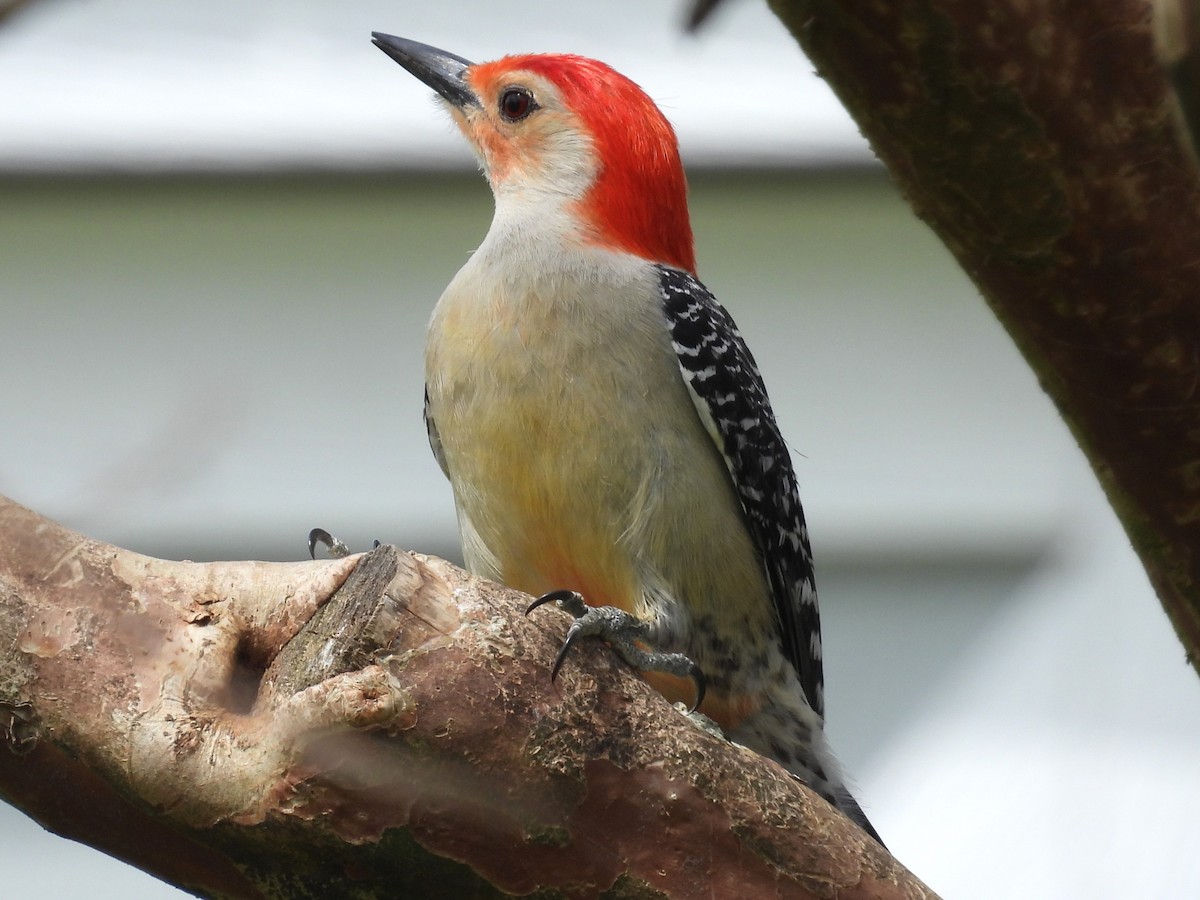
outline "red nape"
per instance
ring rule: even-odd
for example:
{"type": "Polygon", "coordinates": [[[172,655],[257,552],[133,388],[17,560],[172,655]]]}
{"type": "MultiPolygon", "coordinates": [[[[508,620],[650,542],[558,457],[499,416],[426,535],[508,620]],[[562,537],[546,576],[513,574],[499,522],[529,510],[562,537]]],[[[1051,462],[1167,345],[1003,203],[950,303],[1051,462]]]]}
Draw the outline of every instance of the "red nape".
{"type": "Polygon", "coordinates": [[[572,55],[528,55],[503,59],[505,66],[535,73],[556,84],[566,105],[576,113],[590,132],[601,167],[595,183],[581,202],[582,211],[596,228],[598,240],[652,261],[664,263],[695,274],[694,246],[687,205],[687,185],[673,128],[655,104],[636,83],[600,61],[572,55]]]}

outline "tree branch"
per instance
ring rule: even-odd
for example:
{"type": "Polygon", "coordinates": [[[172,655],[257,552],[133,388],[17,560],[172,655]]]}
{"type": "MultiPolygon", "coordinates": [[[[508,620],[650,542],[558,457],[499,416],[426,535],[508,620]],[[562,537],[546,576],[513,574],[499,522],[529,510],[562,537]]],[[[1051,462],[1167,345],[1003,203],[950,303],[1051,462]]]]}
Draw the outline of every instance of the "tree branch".
{"type": "Polygon", "coordinates": [[[617,888],[622,896],[915,898],[934,896],[874,842],[773,763],[697,728],[596,643],[581,646],[556,684],[547,675],[567,622],[559,615],[524,617],[525,596],[470,577],[446,562],[386,548],[343,560],[293,563],[181,563],[150,559],[82,537],[0,497],[0,742],[0,794],[54,831],[91,844],[197,894],[228,897],[373,896],[486,896],[542,890],[539,896],[592,896],[617,888]]]}
{"type": "Polygon", "coordinates": [[[956,256],[1027,359],[1087,455],[1148,573],[1194,666],[1200,658],[1200,276],[1200,181],[1172,116],[1165,76],[1155,54],[1148,0],[1117,0],[1069,5],[1008,0],[982,4],[975,0],[771,0],[771,5],[845,104],[913,206],[956,256]]]}

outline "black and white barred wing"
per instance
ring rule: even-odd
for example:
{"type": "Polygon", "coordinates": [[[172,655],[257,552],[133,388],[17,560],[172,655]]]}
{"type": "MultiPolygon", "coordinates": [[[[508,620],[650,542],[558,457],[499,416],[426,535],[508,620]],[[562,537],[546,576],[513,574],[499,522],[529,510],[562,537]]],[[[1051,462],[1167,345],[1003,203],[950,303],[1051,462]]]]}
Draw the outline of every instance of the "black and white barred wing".
{"type": "Polygon", "coordinates": [[[796,478],[788,450],[776,423],[763,382],[754,359],[729,314],[696,278],[679,270],[659,266],[664,312],[682,372],[698,413],[724,457],[743,510],[746,525],[763,558],[779,620],[783,651],[798,673],[804,691],[813,710],[823,717],[823,674],[819,616],[811,553],[796,478]]]}

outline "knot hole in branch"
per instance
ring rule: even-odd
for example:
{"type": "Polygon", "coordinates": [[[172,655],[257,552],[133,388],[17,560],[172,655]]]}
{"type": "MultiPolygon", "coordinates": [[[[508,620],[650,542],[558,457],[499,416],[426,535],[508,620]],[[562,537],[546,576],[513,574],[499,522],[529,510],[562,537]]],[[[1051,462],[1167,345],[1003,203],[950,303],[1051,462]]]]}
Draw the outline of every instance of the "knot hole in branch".
{"type": "Polygon", "coordinates": [[[261,690],[264,677],[271,660],[268,651],[259,643],[254,640],[250,631],[240,635],[236,646],[228,684],[226,688],[223,707],[233,714],[240,715],[248,715],[253,712],[261,690]]]}

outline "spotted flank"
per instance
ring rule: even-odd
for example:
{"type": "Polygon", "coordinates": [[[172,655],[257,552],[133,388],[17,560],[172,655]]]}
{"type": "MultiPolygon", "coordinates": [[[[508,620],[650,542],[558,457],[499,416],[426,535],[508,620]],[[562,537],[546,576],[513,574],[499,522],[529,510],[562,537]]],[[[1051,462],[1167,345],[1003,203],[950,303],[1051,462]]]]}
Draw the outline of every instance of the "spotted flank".
{"type": "Polygon", "coordinates": [[[819,614],[810,547],[795,474],[788,450],[776,423],[763,382],[754,359],[729,314],[695,277],[678,269],[658,265],[664,313],[678,361],[699,416],[722,453],[738,495],[748,528],[763,559],[779,620],[783,653],[795,668],[809,704],[823,718],[823,677],[819,614]]]}

